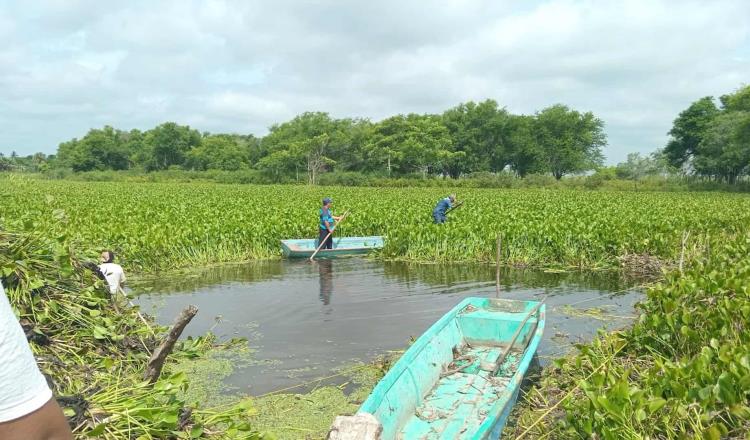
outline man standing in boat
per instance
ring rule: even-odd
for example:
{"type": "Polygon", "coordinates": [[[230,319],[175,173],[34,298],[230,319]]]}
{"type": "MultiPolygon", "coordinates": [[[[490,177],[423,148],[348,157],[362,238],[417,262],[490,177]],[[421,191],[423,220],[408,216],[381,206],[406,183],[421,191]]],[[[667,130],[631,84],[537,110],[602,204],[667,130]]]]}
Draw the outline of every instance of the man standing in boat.
{"type": "Polygon", "coordinates": [[[447,218],[446,213],[452,208],[456,207],[456,198],[455,194],[452,194],[447,197],[439,201],[433,210],[433,219],[435,224],[441,224],[446,222],[447,218]]]}
{"type": "Polygon", "coordinates": [[[332,216],[332,199],[327,197],[322,200],[323,205],[319,213],[320,218],[319,235],[318,246],[325,241],[321,249],[332,249],[333,239],[332,235],[335,228],[335,222],[341,220],[341,217],[332,216]]]}

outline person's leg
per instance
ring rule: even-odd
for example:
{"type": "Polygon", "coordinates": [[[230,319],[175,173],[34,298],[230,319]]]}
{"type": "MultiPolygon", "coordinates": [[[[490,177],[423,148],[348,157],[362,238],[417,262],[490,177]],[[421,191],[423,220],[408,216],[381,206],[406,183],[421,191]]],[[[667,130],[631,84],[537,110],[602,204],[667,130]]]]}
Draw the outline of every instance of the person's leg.
{"type": "MultiPolygon", "coordinates": [[[[316,248],[322,244],[324,244],[323,243],[328,232],[327,231],[323,229],[319,229],[319,239],[318,239],[316,248]]],[[[324,245],[323,248],[325,247],[324,245]]]]}
{"type": "Polygon", "coordinates": [[[53,396],[47,403],[37,410],[22,417],[6,422],[0,423],[0,439],[7,440],[72,440],[72,435],[70,429],[62,411],[53,396]]]}
{"type": "Polygon", "coordinates": [[[328,249],[333,249],[333,234],[330,234],[327,239],[325,248],[328,249]]]}

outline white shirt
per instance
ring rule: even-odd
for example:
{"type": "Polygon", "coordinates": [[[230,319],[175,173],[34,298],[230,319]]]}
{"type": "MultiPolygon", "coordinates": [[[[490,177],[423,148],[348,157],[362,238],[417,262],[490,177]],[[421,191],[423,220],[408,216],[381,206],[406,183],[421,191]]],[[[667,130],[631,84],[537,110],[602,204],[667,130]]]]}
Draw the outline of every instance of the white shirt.
{"type": "Polygon", "coordinates": [[[110,293],[113,294],[117,293],[118,289],[122,287],[126,279],[124,272],[121,266],[117,264],[113,263],[104,263],[100,265],[99,264],[99,268],[103,275],[104,275],[109,287],[110,293]]]}
{"type": "Polygon", "coordinates": [[[39,370],[22,328],[19,323],[0,283],[0,423],[20,418],[35,411],[40,408],[52,398],[52,393],[44,377],[39,370]]]}

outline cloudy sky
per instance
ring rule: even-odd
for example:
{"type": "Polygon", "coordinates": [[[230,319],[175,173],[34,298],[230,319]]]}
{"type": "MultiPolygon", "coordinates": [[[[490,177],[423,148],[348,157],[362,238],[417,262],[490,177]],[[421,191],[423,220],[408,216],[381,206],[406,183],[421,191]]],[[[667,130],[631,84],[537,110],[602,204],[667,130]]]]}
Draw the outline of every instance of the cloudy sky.
{"type": "Polygon", "coordinates": [[[750,1],[593,1],[410,0],[350,1],[87,1],[65,0],[28,2],[0,0],[0,153],[53,153],[60,142],[84,135],[89,128],[110,125],[123,129],[147,129],[167,120],[190,125],[202,131],[265,134],[270,123],[285,121],[304,111],[326,111],[337,117],[354,116],[378,120],[397,113],[438,113],[463,101],[493,98],[513,113],[532,113],[554,103],[563,103],[582,111],[591,111],[605,121],[610,144],[605,151],[609,164],[623,160],[629,152],[650,152],[663,145],[675,115],[700,96],[725,94],[750,81],[750,1]]]}

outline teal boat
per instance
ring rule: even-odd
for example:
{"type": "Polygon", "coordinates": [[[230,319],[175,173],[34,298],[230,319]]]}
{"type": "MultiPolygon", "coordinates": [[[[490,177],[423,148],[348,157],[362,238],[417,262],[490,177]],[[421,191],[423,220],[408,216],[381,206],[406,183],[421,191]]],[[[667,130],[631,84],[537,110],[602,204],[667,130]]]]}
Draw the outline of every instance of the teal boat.
{"type": "Polygon", "coordinates": [[[517,397],[523,377],[537,349],[543,333],[545,320],[545,306],[538,302],[480,298],[466,298],[432,326],[411,346],[376,386],[358,412],[372,414],[382,427],[381,439],[498,439],[517,397]]]}
{"type": "MultiPolygon", "coordinates": [[[[333,249],[322,249],[316,254],[315,258],[332,258],[344,256],[357,255],[365,254],[375,249],[383,248],[384,240],[382,236],[368,236],[366,237],[337,237],[333,239],[333,249]]],[[[282,254],[288,258],[308,258],[312,256],[319,244],[318,239],[293,239],[289,240],[281,240],[282,254]]]]}

